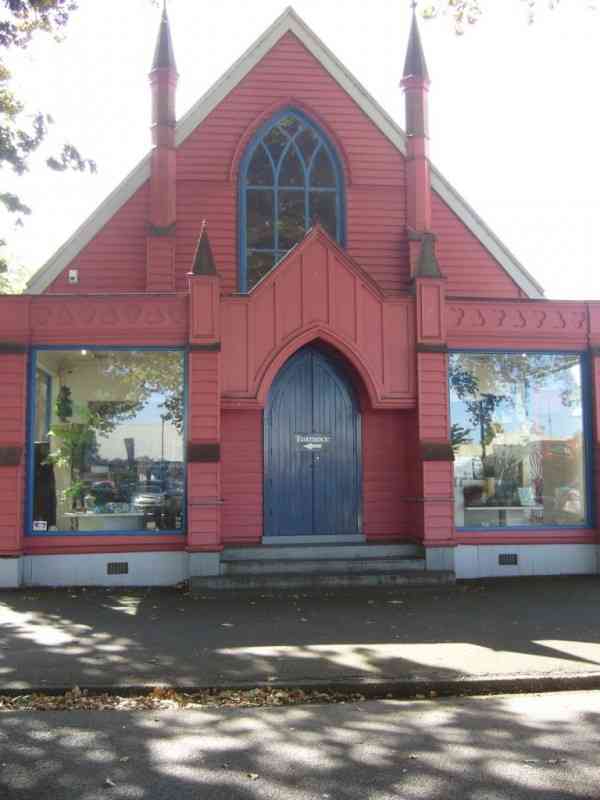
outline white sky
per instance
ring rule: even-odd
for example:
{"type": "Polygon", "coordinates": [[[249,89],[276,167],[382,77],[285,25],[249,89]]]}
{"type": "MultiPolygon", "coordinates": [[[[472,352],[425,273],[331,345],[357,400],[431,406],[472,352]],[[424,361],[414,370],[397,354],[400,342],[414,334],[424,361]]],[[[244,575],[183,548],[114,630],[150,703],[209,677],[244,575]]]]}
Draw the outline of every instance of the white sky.
{"type": "MultiPolygon", "coordinates": [[[[600,13],[588,10],[588,0],[564,0],[555,12],[541,11],[536,23],[529,27],[521,0],[482,0],[486,15],[462,37],[455,37],[448,18],[420,24],[432,82],[430,94],[431,159],[544,287],[549,297],[600,299],[600,238],[597,234],[600,121],[597,84],[600,77],[600,13]]],[[[12,257],[31,271],[40,267],[149,149],[149,92],[147,79],[160,13],[148,0],[80,0],[80,10],[74,17],[62,44],[44,41],[11,58],[21,95],[31,111],[41,108],[54,116],[57,143],[68,138],[99,164],[97,176],[52,173],[35,164],[28,176],[14,180],[3,173],[2,187],[19,192],[35,211],[22,230],[11,231],[7,217],[0,217],[1,229],[10,239],[12,257]]],[[[394,118],[403,124],[403,98],[399,87],[410,20],[407,0],[294,0],[296,10],[394,118]]],[[[170,13],[179,73],[178,116],[182,115],[284,9],[284,0],[222,0],[212,3],[195,0],[171,0],[170,13]]]]}

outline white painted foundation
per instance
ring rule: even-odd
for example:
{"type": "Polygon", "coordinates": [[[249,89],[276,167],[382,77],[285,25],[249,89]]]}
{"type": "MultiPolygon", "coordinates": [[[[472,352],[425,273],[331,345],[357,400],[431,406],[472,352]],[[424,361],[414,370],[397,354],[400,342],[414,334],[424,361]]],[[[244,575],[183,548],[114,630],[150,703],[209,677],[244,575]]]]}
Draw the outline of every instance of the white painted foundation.
{"type": "Polygon", "coordinates": [[[10,589],[11,588],[17,588],[22,585],[23,569],[23,557],[0,557],[0,588],[10,589]]]}
{"type": "MultiPolygon", "coordinates": [[[[211,576],[220,574],[220,553],[150,552],[146,553],[124,553],[26,556],[14,558],[0,558],[0,588],[8,589],[23,586],[91,586],[122,587],[167,586],[174,585],[195,576],[211,576]],[[127,564],[127,574],[108,574],[108,563],[127,564]]],[[[457,579],[468,579],[514,576],[600,574],[600,544],[559,544],[517,545],[506,544],[502,545],[459,545],[454,548],[431,548],[426,551],[426,569],[455,571],[457,579]],[[502,554],[517,555],[517,564],[501,565],[498,558],[502,554]]]]}
{"type": "Polygon", "coordinates": [[[23,568],[23,586],[109,586],[165,586],[174,585],[189,578],[188,554],[184,552],[150,552],[148,553],[113,553],[69,555],[47,555],[25,556],[23,568]],[[128,564],[128,574],[107,574],[108,563],[128,564]]]}
{"type": "Polygon", "coordinates": [[[454,548],[454,568],[457,579],[470,579],[490,577],[599,574],[600,570],[600,548],[594,544],[556,544],[518,545],[504,544],[502,545],[460,545],[454,548]],[[502,554],[515,554],[517,558],[517,565],[501,565],[498,558],[502,554]]]}

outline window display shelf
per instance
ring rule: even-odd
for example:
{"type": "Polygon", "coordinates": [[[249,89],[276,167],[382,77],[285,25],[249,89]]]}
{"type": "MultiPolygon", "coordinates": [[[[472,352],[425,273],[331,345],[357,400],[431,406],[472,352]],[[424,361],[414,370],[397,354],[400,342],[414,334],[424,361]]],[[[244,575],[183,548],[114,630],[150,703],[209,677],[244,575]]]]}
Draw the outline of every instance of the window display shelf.
{"type": "Polygon", "coordinates": [[[64,516],[71,519],[76,527],[75,529],[81,531],[95,531],[100,534],[104,531],[139,531],[144,529],[144,514],[137,512],[111,513],[83,512],[67,512],[64,516]]]}

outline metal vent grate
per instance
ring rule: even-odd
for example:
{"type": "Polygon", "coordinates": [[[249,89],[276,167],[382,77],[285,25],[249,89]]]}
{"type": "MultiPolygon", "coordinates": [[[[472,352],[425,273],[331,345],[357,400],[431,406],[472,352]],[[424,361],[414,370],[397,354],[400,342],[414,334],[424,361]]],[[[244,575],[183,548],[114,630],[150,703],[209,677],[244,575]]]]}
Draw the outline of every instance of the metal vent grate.
{"type": "Polygon", "coordinates": [[[109,562],[107,565],[107,575],[121,575],[128,574],[129,570],[128,562],[109,562]]]}
{"type": "Polygon", "coordinates": [[[504,566],[514,566],[518,564],[518,555],[515,553],[505,553],[503,554],[499,554],[498,561],[499,565],[504,566]]]}

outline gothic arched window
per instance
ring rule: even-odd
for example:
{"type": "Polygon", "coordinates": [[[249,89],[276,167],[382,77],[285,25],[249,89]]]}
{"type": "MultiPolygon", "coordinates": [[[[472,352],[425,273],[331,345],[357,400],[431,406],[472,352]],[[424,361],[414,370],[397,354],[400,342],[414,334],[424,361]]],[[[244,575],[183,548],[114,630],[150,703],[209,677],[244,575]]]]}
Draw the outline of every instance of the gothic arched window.
{"type": "Polygon", "coordinates": [[[260,130],[250,144],[241,165],[240,182],[240,291],[244,292],[252,288],[287,252],[302,239],[309,228],[318,222],[342,245],[344,236],[343,189],[339,161],[335,151],[319,128],[303,114],[295,110],[286,110],[278,114],[260,130]]]}

